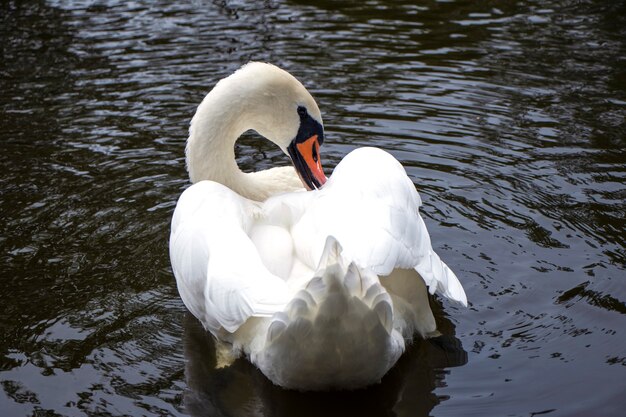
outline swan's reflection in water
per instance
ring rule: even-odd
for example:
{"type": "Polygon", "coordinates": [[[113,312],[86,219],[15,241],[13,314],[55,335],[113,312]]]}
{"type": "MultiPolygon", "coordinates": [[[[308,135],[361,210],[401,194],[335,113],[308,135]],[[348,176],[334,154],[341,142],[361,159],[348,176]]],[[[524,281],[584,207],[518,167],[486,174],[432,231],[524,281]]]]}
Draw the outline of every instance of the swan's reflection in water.
{"type": "MultiPolygon", "coordinates": [[[[228,367],[217,369],[214,339],[189,312],[185,318],[184,350],[187,362],[185,371],[187,386],[184,402],[186,411],[193,416],[297,416],[301,417],[358,415],[363,416],[426,416],[441,400],[432,391],[438,386],[442,386],[446,372],[443,368],[465,365],[468,355],[462,348],[459,340],[451,336],[443,336],[428,341],[416,340],[390,372],[383,378],[382,382],[363,390],[321,393],[307,393],[285,390],[272,384],[260,371],[244,359],[238,359],[228,367]]],[[[440,320],[440,328],[452,329],[452,324],[444,318],[440,320]]],[[[444,333],[450,334],[452,330],[444,333]]]]}

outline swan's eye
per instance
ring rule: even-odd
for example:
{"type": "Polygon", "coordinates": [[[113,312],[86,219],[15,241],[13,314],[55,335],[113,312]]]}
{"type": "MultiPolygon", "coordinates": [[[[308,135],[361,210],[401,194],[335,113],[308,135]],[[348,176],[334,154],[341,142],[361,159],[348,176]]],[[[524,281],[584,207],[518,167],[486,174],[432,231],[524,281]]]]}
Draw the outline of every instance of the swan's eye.
{"type": "Polygon", "coordinates": [[[307,115],[307,111],[305,107],[301,106],[300,105],[297,109],[298,114],[302,117],[306,116],[307,115]]]}

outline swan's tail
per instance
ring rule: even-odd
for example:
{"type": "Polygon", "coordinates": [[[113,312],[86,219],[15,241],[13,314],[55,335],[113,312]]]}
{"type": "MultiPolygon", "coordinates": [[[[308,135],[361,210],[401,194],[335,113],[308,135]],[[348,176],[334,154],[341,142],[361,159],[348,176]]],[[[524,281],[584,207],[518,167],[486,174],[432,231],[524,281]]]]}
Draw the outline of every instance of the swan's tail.
{"type": "Polygon", "coordinates": [[[380,284],[377,276],[369,271],[361,269],[342,257],[340,244],[332,237],[328,237],[316,275],[304,289],[300,291],[282,312],[274,314],[268,329],[264,347],[253,360],[265,374],[276,384],[302,390],[319,390],[337,387],[354,388],[377,382],[393,365],[404,350],[403,336],[394,328],[394,317],[392,301],[388,293],[380,284]]]}

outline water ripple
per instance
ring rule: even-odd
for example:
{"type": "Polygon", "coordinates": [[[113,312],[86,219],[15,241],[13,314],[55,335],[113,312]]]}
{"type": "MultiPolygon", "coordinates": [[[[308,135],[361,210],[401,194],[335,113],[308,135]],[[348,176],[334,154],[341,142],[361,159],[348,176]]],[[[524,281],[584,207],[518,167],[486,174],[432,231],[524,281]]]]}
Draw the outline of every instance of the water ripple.
{"type": "MultiPolygon", "coordinates": [[[[44,3],[4,2],[0,8],[0,90],[0,211],[0,260],[4,273],[0,371],[3,410],[16,416],[48,411],[66,414],[180,414],[186,411],[273,414],[300,414],[319,402],[325,413],[359,409],[363,414],[458,415],[557,413],[618,414],[624,357],[619,330],[624,327],[626,195],[626,89],[624,67],[626,11],[622,2],[425,2],[270,1],[257,3],[239,1],[145,2],[56,0],[44,3]],[[324,146],[325,167],[332,168],[351,148],[374,145],[392,152],[403,164],[424,199],[423,212],[436,248],[465,284],[471,305],[467,311],[433,300],[443,334],[458,337],[467,351],[465,358],[451,361],[442,352],[461,354],[466,350],[419,342],[378,388],[343,399],[336,396],[309,397],[268,386],[255,369],[241,361],[229,370],[214,370],[211,364],[213,344],[186,318],[171,275],[167,250],[170,216],[178,196],[188,184],[184,167],[184,142],[189,122],[198,103],[216,81],[249,60],[273,61],[296,75],[313,92],[322,110],[328,138],[324,146]]],[[[250,132],[236,144],[240,165],[246,172],[288,162],[279,150],[250,132]]]]}

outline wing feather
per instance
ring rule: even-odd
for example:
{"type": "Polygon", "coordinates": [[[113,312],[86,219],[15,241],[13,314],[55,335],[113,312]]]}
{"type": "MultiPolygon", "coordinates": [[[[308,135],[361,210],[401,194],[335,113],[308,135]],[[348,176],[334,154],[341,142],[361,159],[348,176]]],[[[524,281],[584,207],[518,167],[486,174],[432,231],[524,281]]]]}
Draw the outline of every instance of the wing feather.
{"type": "Polygon", "coordinates": [[[362,267],[369,268],[379,275],[387,276],[395,269],[415,269],[422,277],[430,290],[465,305],[468,300],[458,279],[433,250],[428,232],[419,211],[421,200],[414,186],[401,165],[393,156],[377,148],[359,148],[349,154],[341,161],[324,187],[305,205],[294,205],[301,208],[298,214],[290,213],[294,221],[292,229],[296,251],[301,260],[313,268],[320,258],[327,236],[334,236],[344,248],[344,254],[362,267]]]}
{"type": "Polygon", "coordinates": [[[179,291],[186,306],[211,332],[216,333],[221,327],[232,333],[251,316],[267,316],[282,310],[291,297],[286,283],[280,278],[270,273],[263,264],[255,247],[247,233],[258,209],[256,204],[239,196],[223,185],[209,181],[203,181],[193,185],[181,195],[173,217],[170,239],[170,256],[179,291]]]}

